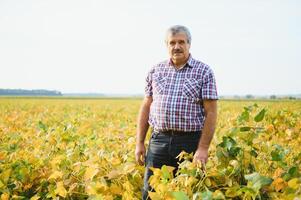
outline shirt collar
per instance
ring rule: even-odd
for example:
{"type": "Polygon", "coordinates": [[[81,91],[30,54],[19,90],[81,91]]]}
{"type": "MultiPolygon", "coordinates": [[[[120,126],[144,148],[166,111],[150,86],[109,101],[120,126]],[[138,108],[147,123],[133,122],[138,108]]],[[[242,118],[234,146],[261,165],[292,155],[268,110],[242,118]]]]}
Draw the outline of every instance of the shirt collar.
{"type": "MultiPolygon", "coordinates": [[[[184,67],[188,66],[186,67],[191,67],[192,69],[193,65],[193,59],[191,54],[189,54],[189,57],[185,65],[184,66],[184,67]]],[[[173,64],[171,59],[169,59],[167,65],[173,67],[173,64]]]]}

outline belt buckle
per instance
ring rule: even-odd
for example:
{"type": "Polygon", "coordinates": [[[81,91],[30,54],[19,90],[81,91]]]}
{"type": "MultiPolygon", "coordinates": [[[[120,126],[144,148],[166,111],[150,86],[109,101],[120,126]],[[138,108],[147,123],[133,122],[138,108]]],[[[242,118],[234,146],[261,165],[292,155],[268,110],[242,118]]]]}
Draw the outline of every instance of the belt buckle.
{"type": "Polygon", "coordinates": [[[171,130],[171,135],[174,136],[178,135],[178,132],[173,130],[171,130]]]}
{"type": "Polygon", "coordinates": [[[169,131],[167,132],[169,132],[171,136],[175,136],[179,135],[179,131],[171,130],[169,131]]]}

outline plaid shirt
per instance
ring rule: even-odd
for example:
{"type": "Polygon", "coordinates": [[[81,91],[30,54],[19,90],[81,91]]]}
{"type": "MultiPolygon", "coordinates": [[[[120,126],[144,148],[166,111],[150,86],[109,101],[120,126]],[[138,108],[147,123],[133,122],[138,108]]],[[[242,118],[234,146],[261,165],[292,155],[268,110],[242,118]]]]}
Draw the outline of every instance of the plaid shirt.
{"type": "Polygon", "coordinates": [[[148,74],[146,80],[145,95],[154,97],[150,108],[149,125],[157,130],[197,131],[202,130],[205,118],[204,115],[204,108],[202,104],[202,99],[218,99],[215,78],[211,68],[207,65],[197,60],[194,59],[190,56],[185,66],[180,69],[176,69],[172,64],[170,60],[159,63],[152,68],[148,74]]]}

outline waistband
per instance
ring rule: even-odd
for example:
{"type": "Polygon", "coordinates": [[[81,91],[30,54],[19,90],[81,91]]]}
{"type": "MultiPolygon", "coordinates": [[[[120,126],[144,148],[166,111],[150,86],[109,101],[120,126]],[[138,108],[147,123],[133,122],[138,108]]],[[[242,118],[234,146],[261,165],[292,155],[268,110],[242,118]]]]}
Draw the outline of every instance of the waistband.
{"type": "Polygon", "coordinates": [[[157,134],[161,134],[174,136],[177,135],[177,136],[182,135],[190,135],[201,134],[201,131],[187,131],[189,132],[185,131],[169,130],[159,130],[153,129],[153,132],[157,134]]]}

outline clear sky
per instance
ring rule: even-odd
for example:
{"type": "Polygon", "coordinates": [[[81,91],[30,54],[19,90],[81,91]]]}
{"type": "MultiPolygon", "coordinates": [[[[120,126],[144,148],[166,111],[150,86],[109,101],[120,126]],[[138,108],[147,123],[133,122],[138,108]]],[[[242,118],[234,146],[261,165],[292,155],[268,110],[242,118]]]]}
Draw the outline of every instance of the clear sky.
{"type": "Polygon", "coordinates": [[[164,42],[165,32],[168,27],[177,24],[185,25],[190,29],[192,36],[191,52],[194,58],[198,59],[210,65],[215,74],[220,95],[236,94],[241,95],[249,94],[260,95],[283,94],[301,94],[301,0],[206,0],[192,0],[188,1],[178,0],[167,1],[155,0],[24,0],[0,0],[0,88],[48,89],[61,91],[66,93],[79,92],[122,93],[143,93],[145,76],[150,68],[157,63],[168,58],[167,50],[164,42]]]}

